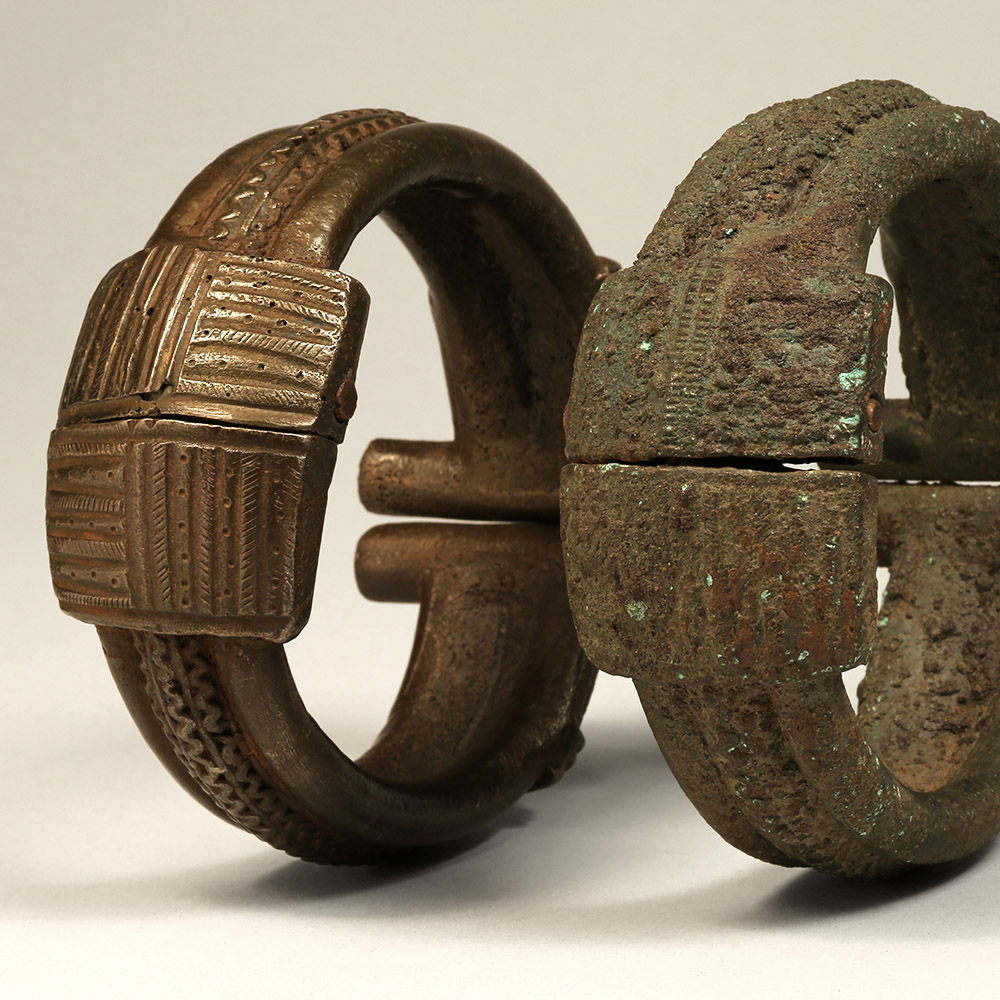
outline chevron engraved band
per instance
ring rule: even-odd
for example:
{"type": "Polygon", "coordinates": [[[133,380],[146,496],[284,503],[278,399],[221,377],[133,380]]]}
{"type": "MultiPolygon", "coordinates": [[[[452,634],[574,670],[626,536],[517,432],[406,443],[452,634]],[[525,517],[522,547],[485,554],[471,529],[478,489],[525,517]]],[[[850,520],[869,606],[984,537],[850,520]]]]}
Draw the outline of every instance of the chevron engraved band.
{"type": "Polygon", "coordinates": [[[62,610],[88,623],[176,634],[254,635],[285,642],[304,626],[311,600],[326,494],[333,471],[336,445],[320,436],[236,428],[182,421],[140,419],[88,424],[55,430],[50,443],[47,518],[51,572],[62,610]]]}
{"type": "MultiPolygon", "coordinates": [[[[134,721],[166,769],[210,811],[291,855],[322,863],[370,863],[461,841],[491,822],[527,791],[557,781],[581,747],[580,723],[596,673],[575,641],[555,516],[564,440],[561,419],[580,328],[597,284],[612,265],[596,257],[569,211],[540,176],[508,149],[471,129],[423,122],[385,108],[339,112],[248,138],[221,153],[190,182],[157,226],[146,249],[117,265],[99,286],[83,324],[49,450],[48,531],[53,580],[62,610],[96,626],[111,672],[134,721]],[[358,481],[364,504],[397,514],[522,523],[382,525],[360,539],[354,566],[359,588],[369,599],[419,602],[420,610],[404,682],[374,745],[355,763],[319,728],[298,693],[283,646],[307,621],[335,453],[357,401],[354,383],[369,298],[361,285],[337,270],[360,232],[379,215],[410,252],[427,282],[455,429],[453,441],[376,441],[369,446],[358,481]]],[[[335,665],[347,662],[339,630],[329,647],[335,665]]]]}
{"type": "Polygon", "coordinates": [[[352,407],[343,407],[344,385],[350,395],[367,313],[368,296],[360,282],[340,272],[285,262],[208,251],[187,244],[156,244],[112,267],[95,292],[85,317],[62,398],[60,424],[128,417],[183,416],[229,424],[314,433],[341,440],[352,407]]]}

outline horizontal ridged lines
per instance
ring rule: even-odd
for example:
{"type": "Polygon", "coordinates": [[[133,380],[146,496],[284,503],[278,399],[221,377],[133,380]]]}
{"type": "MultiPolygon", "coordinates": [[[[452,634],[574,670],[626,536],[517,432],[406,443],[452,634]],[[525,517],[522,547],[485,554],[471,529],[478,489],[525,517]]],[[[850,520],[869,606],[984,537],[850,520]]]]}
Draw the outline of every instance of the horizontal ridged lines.
{"type": "Polygon", "coordinates": [[[346,289],[332,282],[322,284],[311,277],[290,272],[289,267],[275,264],[259,268],[248,262],[224,260],[219,263],[187,351],[177,387],[179,391],[309,414],[318,413],[324,387],[341,338],[346,311],[346,289]]]}
{"type": "Polygon", "coordinates": [[[91,449],[77,442],[55,442],[51,449],[48,478],[47,529],[51,571],[60,601],[91,607],[128,607],[129,592],[125,553],[123,484],[122,467],[125,445],[107,444],[91,449]]]}

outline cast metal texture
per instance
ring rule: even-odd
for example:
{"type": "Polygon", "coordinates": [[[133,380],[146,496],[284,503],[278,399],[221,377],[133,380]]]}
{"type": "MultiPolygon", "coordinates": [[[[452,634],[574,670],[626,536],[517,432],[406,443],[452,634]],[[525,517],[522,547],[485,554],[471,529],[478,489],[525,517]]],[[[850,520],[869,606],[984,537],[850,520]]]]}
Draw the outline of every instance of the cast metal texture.
{"type": "Polygon", "coordinates": [[[702,156],[668,205],[633,266],[606,279],[585,322],[567,415],[567,466],[562,491],[563,535],[571,603],[583,647],[599,668],[632,677],[664,755],[695,805],[727,840],[758,858],[786,865],[810,865],[844,877],[871,878],[964,856],[987,843],[1000,828],[1000,649],[996,581],[1000,565],[1000,490],[984,486],[905,483],[914,480],[1000,480],[1000,337],[1000,126],[983,113],[945,106],[904,83],[861,81],[749,116],[702,156]],[[887,338],[895,288],[910,400],[883,402],[887,338]],[[891,285],[864,272],[871,243],[879,228],[891,285]],[[857,716],[845,692],[841,673],[867,663],[857,716]],[[890,580],[881,610],[877,606],[876,566],[888,566],[890,580]],[[824,469],[790,469],[786,463],[819,463],[824,469]]]}
{"type": "Polygon", "coordinates": [[[378,110],[343,112],[253,138],[226,152],[191,181],[144,249],[114,267],[98,287],[84,320],[49,451],[48,531],[53,578],[62,609],[98,628],[113,674],[140,730],[172,774],[207,807],[284,851],[320,863],[370,862],[463,836],[489,822],[526,791],[558,779],[583,743],[578,727],[594,678],[576,640],[567,601],[556,518],[563,445],[561,414],[585,309],[608,265],[596,258],[566,208],[536,173],[506,149],[477,133],[378,110]],[[374,441],[366,453],[359,476],[362,500],[376,512],[508,521],[504,524],[397,524],[372,529],[359,543],[355,567],[360,588],[371,599],[421,602],[418,630],[403,685],[377,743],[355,763],[346,758],[311,719],[296,692],[281,643],[298,634],[309,616],[325,503],[337,450],[357,401],[355,381],[369,298],[359,282],[338,269],[356,234],[379,213],[400,237],[426,276],[442,349],[455,427],[453,442],[374,441]]]}

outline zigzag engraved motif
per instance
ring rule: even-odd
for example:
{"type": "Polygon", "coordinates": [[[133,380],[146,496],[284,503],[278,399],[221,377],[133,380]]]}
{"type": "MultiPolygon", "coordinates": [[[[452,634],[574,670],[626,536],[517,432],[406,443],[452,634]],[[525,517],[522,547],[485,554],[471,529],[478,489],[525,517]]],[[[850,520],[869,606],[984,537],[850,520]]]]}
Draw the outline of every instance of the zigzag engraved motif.
{"type": "Polygon", "coordinates": [[[269,236],[280,222],[281,214],[333,157],[354,145],[381,132],[420,120],[385,109],[367,109],[324,116],[302,126],[287,136],[261,159],[246,169],[205,225],[211,240],[227,244],[238,239],[241,252],[252,255],[266,245],[269,236]]]}
{"type": "Polygon", "coordinates": [[[217,688],[204,637],[168,637],[133,631],[152,710],[180,761],[204,792],[234,823],[275,847],[291,855],[319,863],[328,863],[333,855],[342,861],[345,847],[287,802],[257,765],[255,757],[226,708],[225,700],[217,688]]]}
{"type": "MultiPolygon", "coordinates": [[[[325,283],[295,264],[257,266],[250,258],[259,256],[287,212],[338,154],[368,137],[418,120],[387,111],[342,112],[307,124],[288,135],[240,174],[192,228],[190,235],[212,240],[212,251],[192,251],[217,263],[197,284],[199,301],[187,311],[206,322],[192,323],[177,351],[191,345],[215,366],[244,360],[239,345],[258,330],[245,328],[259,314],[263,331],[281,330],[282,336],[266,343],[274,354],[273,371],[241,389],[242,398],[318,411],[317,397],[280,388],[287,371],[307,382],[312,363],[333,366],[354,292],[340,276],[325,283]],[[233,261],[227,251],[243,255],[233,261]]],[[[286,853],[315,862],[363,860],[362,849],[325,829],[300,808],[268,775],[230,710],[219,677],[219,639],[208,636],[168,636],[130,629],[151,711],[188,775],[218,808],[237,825],[286,853]]],[[[230,451],[220,450],[210,460],[189,463],[185,524],[202,525],[191,534],[192,566],[198,566],[206,600],[253,612],[266,599],[271,612],[281,603],[289,574],[278,560],[262,565],[248,539],[265,538],[276,557],[282,544],[281,527],[267,521],[276,512],[289,522],[297,509],[300,483],[308,483],[295,461],[275,461],[274,469],[252,452],[240,454],[232,496],[222,490],[230,451]],[[236,569],[231,589],[219,590],[218,579],[223,563],[236,569]],[[225,523],[224,533],[209,532],[209,526],[225,523]]],[[[153,508],[141,526],[153,572],[145,574],[149,585],[162,591],[154,603],[170,606],[167,510],[174,519],[185,501],[165,492],[167,454],[162,443],[154,442],[142,464],[143,488],[153,508]]],[[[204,386],[178,355],[179,363],[170,369],[170,387],[204,386]]],[[[137,290],[128,318],[145,316],[150,307],[137,290]]],[[[219,385],[218,401],[235,398],[235,387],[219,385]]],[[[171,315],[165,303],[150,318],[171,315]]],[[[166,376],[151,387],[161,393],[166,376]]],[[[252,374],[240,371],[242,383],[252,374]]]]}
{"type": "Polygon", "coordinates": [[[104,609],[124,609],[129,607],[131,599],[127,596],[112,596],[83,593],[77,590],[69,591],[56,585],[55,590],[57,599],[67,604],[104,609]]]}

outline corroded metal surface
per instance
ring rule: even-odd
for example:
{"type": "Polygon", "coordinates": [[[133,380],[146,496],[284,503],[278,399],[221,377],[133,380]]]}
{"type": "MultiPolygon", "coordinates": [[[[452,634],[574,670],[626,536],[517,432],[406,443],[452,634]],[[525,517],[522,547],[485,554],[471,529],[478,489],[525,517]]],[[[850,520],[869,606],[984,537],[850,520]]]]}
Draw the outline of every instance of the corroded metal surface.
{"type": "Polygon", "coordinates": [[[983,113],[941,105],[917,89],[896,83],[863,82],[754,114],[731,129],[700,158],[661,216],[633,266],[608,278],[592,306],[581,341],[566,432],[570,460],[646,462],[669,458],[855,459],[874,464],[881,456],[881,428],[868,426],[868,402],[884,392],[885,342],[892,296],[888,284],[864,271],[870,244],[879,227],[902,321],[901,344],[911,399],[890,412],[888,461],[876,470],[885,478],[939,477],[938,460],[971,481],[1000,478],[1000,446],[992,431],[1000,405],[995,373],[1000,364],[1000,345],[994,333],[1000,298],[996,272],[1000,226],[1000,127],[983,113]]]}
{"type": "Polygon", "coordinates": [[[590,298],[610,265],[596,259],[564,205],[532,170],[504,148],[475,133],[381,110],[332,114],[295,129],[267,132],[227,151],[190,183],[142,251],[113,268],[97,290],[84,322],[50,449],[48,523],[54,581],[64,610],[98,626],[114,677],[137,724],[171,773],[207,807],[285,851],[320,862],[370,861],[462,836],[490,821],[525,791],[557,779],[583,743],[578,728],[594,676],[577,643],[567,603],[556,520],[563,441],[561,415],[580,327],[590,298]],[[422,612],[409,668],[387,725],[370,751],[353,763],[318,729],[298,697],[280,643],[297,634],[308,618],[325,501],[337,447],[357,403],[357,364],[368,304],[364,288],[338,269],[357,232],[380,212],[408,248],[427,277],[454,413],[455,442],[373,442],[363,463],[360,492],[370,507],[384,512],[523,522],[504,525],[393,525],[371,531],[358,545],[357,574],[363,590],[376,599],[420,601],[422,612]]]}
{"type": "Polygon", "coordinates": [[[671,672],[681,681],[758,679],[780,683],[802,681],[823,672],[845,671],[866,662],[875,632],[875,606],[868,596],[876,591],[876,483],[859,473],[770,472],[664,466],[649,468],[625,465],[573,465],[566,470],[563,485],[564,534],[574,542],[568,582],[577,605],[584,605],[589,657],[607,671],[637,678],[671,672]]]}
{"type": "Polygon", "coordinates": [[[722,137],[680,186],[632,266],[605,281],[585,324],[567,415],[568,470],[563,475],[563,533],[572,606],[582,644],[599,668],[631,675],[663,752],[695,805],[726,839],[759,858],[785,865],[811,865],[846,877],[869,878],[965,856],[1000,830],[1000,655],[996,582],[1000,567],[1000,492],[984,486],[877,485],[875,479],[1000,479],[997,311],[1000,306],[1000,125],[978,112],[944,106],[903,83],[860,82],[753,114],[722,137]],[[864,271],[870,243],[881,226],[886,263],[900,307],[902,351],[911,400],[882,400],[891,288],[864,271]],[[840,671],[868,661],[857,717],[844,690],[840,671]],[[892,575],[874,641],[876,558],[892,575]],[[845,470],[795,471],[782,463],[808,460],[845,470]]]}

